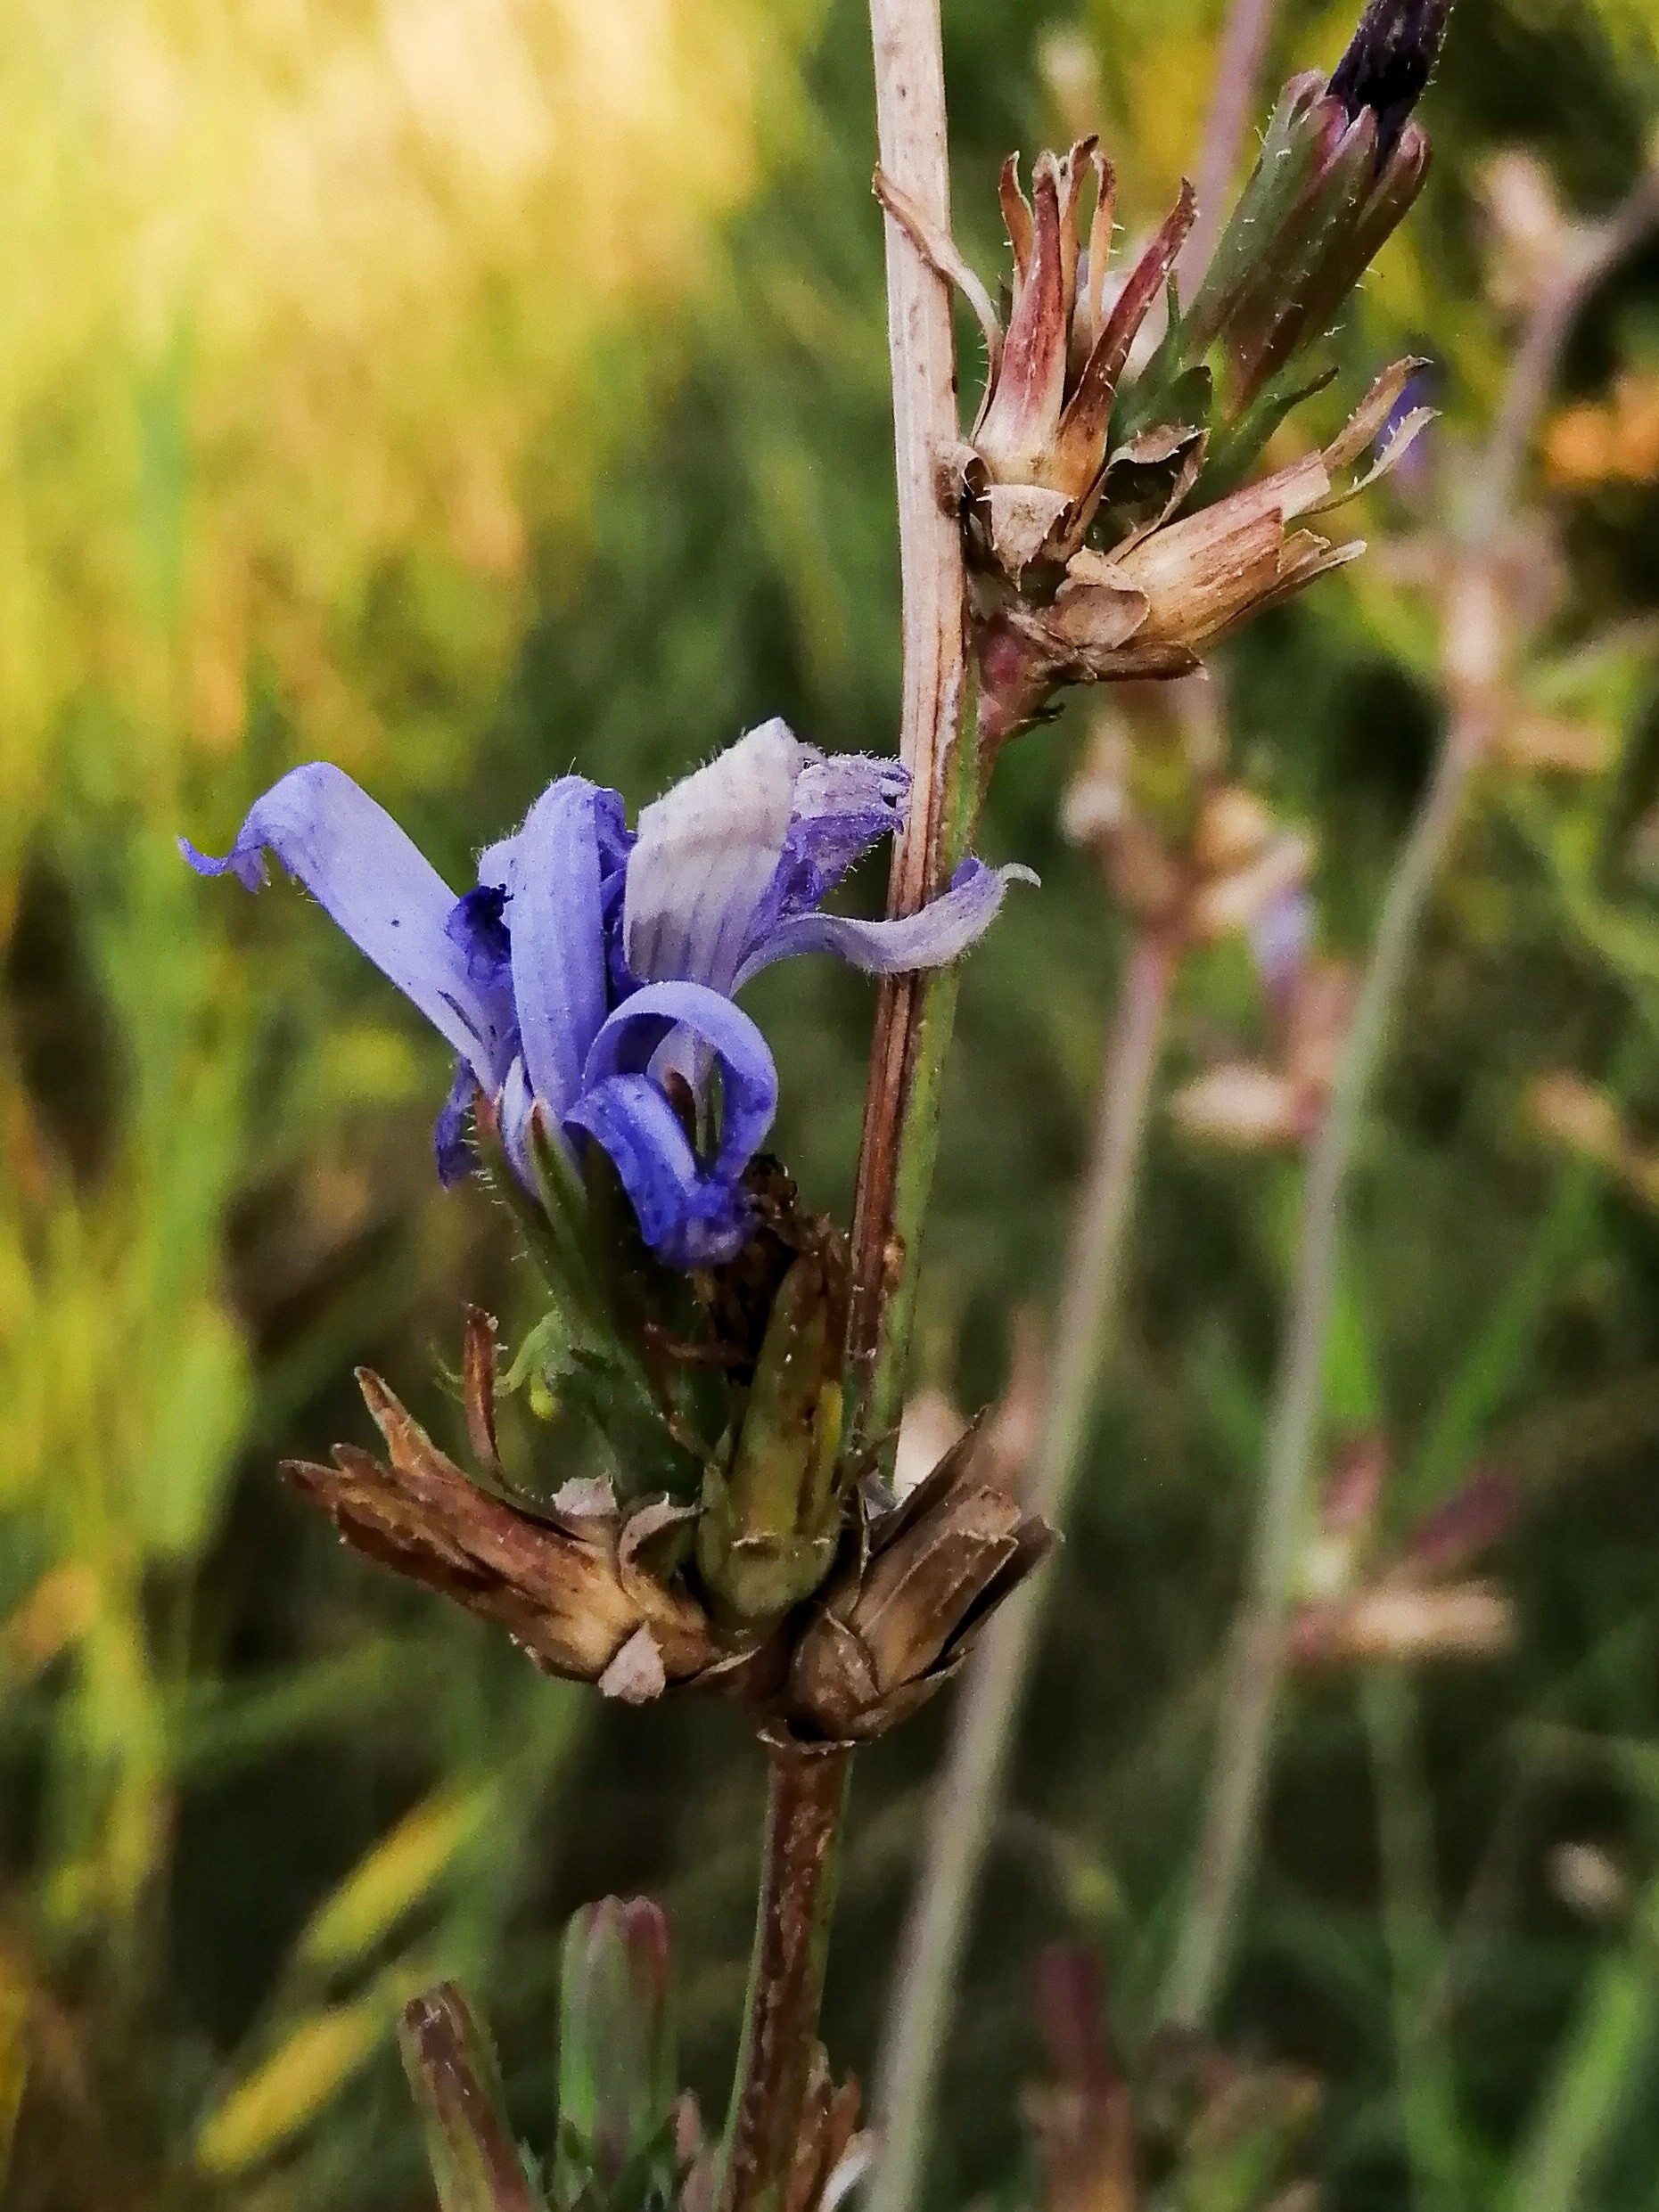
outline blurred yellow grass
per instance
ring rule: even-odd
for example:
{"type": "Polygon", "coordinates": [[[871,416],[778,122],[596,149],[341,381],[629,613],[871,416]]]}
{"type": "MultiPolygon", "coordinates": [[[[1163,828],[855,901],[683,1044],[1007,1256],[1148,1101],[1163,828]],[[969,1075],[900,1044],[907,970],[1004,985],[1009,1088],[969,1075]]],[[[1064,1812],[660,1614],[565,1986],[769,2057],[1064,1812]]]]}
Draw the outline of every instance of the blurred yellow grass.
{"type": "Polygon", "coordinates": [[[90,686],[147,724],[223,749],[240,731],[250,660],[303,721],[308,748],[362,758],[394,724],[398,677],[374,651],[374,592],[391,571],[402,578],[398,615],[443,686],[473,700],[497,672],[521,606],[514,589],[533,530],[577,531],[597,473],[627,431],[630,394],[612,382],[595,412],[592,351],[620,318],[636,317],[642,382],[662,357],[666,313],[691,283],[709,223],[745,194],[756,176],[758,101],[776,114],[795,11],[671,0],[22,0],[0,45],[0,121],[7,150],[6,219],[0,233],[0,877],[40,807],[55,721],[90,686]]]}

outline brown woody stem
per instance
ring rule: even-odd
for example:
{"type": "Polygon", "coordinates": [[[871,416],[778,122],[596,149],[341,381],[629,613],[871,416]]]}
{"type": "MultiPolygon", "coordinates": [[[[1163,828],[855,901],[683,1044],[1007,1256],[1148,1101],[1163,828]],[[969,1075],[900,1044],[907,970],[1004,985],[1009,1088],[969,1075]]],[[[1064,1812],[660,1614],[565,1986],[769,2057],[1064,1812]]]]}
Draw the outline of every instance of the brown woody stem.
{"type": "Polygon", "coordinates": [[[779,2212],[787,2194],[814,2054],[834,1888],[837,1846],[850,1757],[845,1750],[804,1754],[786,1745],[769,1743],[768,1814],[747,2011],[727,2134],[722,2212],[779,2212]]]}

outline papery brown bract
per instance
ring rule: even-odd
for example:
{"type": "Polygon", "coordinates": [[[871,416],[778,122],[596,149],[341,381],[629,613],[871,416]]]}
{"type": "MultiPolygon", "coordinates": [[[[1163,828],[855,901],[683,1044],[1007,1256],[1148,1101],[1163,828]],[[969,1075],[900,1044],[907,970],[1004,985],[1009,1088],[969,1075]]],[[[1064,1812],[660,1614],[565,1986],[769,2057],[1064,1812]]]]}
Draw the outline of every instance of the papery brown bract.
{"type": "Polygon", "coordinates": [[[920,1707],[955,1673],[991,1611],[1041,1560],[1053,1542],[1052,1532],[1004,1487],[976,1471],[976,1426],[902,1502],[858,1526],[855,1551],[813,1610],[793,1649],[784,1713],[791,1733],[837,1743],[879,1736],[920,1707]]]}
{"type": "Polygon", "coordinates": [[[1162,505],[1107,553],[1083,545],[1070,558],[1054,590],[1046,596],[1012,587],[1016,578],[980,571],[975,589],[982,739],[991,749],[1037,717],[1058,686],[1070,683],[1171,678],[1195,671],[1208,650],[1246,620],[1364,552],[1362,540],[1332,541],[1309,525],[1365,490],[1401,460],[1431,415],[1417,409],[1399,422],[1381,455],[1355,478],[1348,475],[1388,426],[1419,363],[1407,359],[1386,370],[1332,444],[1187,514],[1181,512],[1202,476],[1204,437],[1172,425],[1153,449],[1178,466],[1162,505]]]}
{"type": "Polygon", "coordinates": [[[436,1446],[378,1377],[360,1370],[359,1385],[387,1446],[390,1465],[350,1445],[335,1446],[333,1466],[291,1461],[282,1470],[290,1485],[329,1514],[350,1546],[501,1624],[545,1672],[589,1681],[626,1701],[643,1701],[674,1685],[726,1681],[757,1659],[756,1639],[723,1635],[690,1595],[654,1571],[692,1516],[691,1510],[659,1501],[622,1511],[604,1483],[571,1484],[544,1510],[532,1511],[482,1488],[436,1446]]]}

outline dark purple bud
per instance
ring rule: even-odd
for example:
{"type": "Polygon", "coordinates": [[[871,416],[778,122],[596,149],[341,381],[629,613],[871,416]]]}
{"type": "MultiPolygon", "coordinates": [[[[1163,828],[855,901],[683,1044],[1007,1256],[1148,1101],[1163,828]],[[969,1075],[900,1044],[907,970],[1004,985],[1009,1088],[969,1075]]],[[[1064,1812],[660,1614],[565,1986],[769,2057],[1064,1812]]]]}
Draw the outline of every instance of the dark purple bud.
{"type": "Polygon", "coordinates": [[[1377,117],[1377,168],[1383,168],[1428,82],[1444,37],[1453,0],[1370,0],[1351,41],[1330,80],[1330,91],[1353,118],[1367,108],[1377,117]]]}

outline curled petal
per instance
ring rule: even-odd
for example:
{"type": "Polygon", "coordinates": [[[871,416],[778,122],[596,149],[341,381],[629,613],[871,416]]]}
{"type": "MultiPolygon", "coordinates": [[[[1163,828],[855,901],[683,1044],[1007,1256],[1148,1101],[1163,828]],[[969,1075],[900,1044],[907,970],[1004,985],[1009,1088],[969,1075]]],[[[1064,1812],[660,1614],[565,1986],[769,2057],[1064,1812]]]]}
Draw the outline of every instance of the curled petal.
{"type": "Polygon", "coordinates": [[[566,1116],[567,1126],[583,1128],[608,1154],[635,1209],[645,1241],[670,1266],[688,1267],[716,1264],[733,1256],[743,1242],[748,1225],[747,1202],[740,1183],[711,1175],[699,1158],[663,1093],[645,1075],[612,1076],[585,1094],[566,1116]]]}
{"type": "Polygon", "coordinates": [[[467,1118],[480,1086],[470,1063],[464,1058],[458,1060],[453,1086],[434,1126],[433,1145],[439,1185],[448,1190],[465,1178],[473,1163],[467,1140],[467,1118]]]}
{"type": "Polygon", "coordinates": [[[266,855],[272,852],[364,953],[474,1068],[481,1081],[493,1082],[491,1039],[494,1010],[475,979],[467,948],[451,935],[448,925],[457,904],[455,894],[391,817],[337,766],[318,761],[292,770],[254,803],[228,856],[215,861],[181,839],[183,855],[198,873],[213,877],[230,872],[250,891],[268,881],[266,855]]]}
{"type": "Polygon", "coordinates": [[[727,991],[742,961],[758,909],[776,872],[789,831],[796,779],[812,756],[778,719],[755,730],[641,813],[636,844],[628,860],[622,938],[628,968],[642,981],[687,980],[727,991]]]}
{"type": "Polygon", "coordinates": [[[895,758],[841,755],[811,758],[796,778],[789,827],[774,877],[753,917],[744,956],[784,919],[817,906],[873,844],[902,830],[910,781],[908,770],[895,758]]]}
{"type": "Polygon", "coordinates": [[[525,1067],[535,1094],[548,1104],[556,1120],[579,1094],[585,1060],[606,1014],[605,968],[599,815],[612,795],[578,776],[558,780],[543,794],[511,845],[505,865],[513,982],[525,1067]]]}
{"type": "Polygon", "coordinates": [[[770,1052],[757,1025],[727,997],[698,983],[675,982],[648,986],[635,994],[608,1019],[595,1041],[584,1070],[584,1094],[618,1075],[646,1075],[662,1045],[688,1038],[697,1048],[698,1063],[717,1062],[721,1080],[721,1125],[719,1146],[710,1173],[718,1180],[735,1182],[765,1137],[776,1112],[778,1078],[770,1052]]]}
{"type": "Polygon", "coordinates": [[[869,972],[897,973],[945,965],[961,955],[981,936],[997,914],[1009,882],[1038,883],[1034,872],[1018,864],[995,869],[974,858],[959,866],[949,890],[911,916],[888,921],[868,921],[817,913],[786,920],[751,956],[739,979],[740,985],[775,962],[804,954],[830,953],[869,972]]]}

